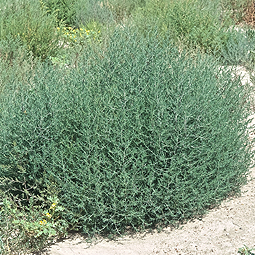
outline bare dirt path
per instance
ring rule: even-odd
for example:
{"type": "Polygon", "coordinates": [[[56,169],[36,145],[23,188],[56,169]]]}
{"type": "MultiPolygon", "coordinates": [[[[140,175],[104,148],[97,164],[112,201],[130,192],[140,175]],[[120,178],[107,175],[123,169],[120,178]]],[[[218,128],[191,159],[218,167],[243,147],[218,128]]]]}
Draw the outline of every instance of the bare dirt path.
{"type": "MultiPolygon", "coordinates": [[[[247,185],[242,187],[242,195],[225,201],[217,208],[213,209],[206,215],[202,219],[198,219],[183,225],[178,229],[174,229],[166,228],[160,233],[155,232],[151,233],[137,234],[133,236],[125,236],[114,241],[110,241],[100,238],[91,243],[87,243],[81,235],[71,236],[65,240],[52,245],[45,254],[54,255],[72,255],[76,254],[95,255],[147,255],[154,254],[185,255],[237,255],[238,249],[246,245],[249,247],[255,247],[255,167],[250,172],[247,185]]],[[[249,77],[241,68],[237,70],[244,75],[243,82],[249,82],[249,77]]]]}
{"type": "Polygon", "coordinates": [[[255,178],[255,169],[253,168],[250,175],[248,184],[243,187],[241,196],[228,201],[224,201],[219,208],[211,210],[207,215],[200,220],[196,220],[183,225],[181,229],[174,229],[166,228],[162,233],[156,233],[138,234],[134,236],[126,236],[115,241],[109,241],[102,239],[91,244],[86,242],[81,236],[74,236],[54,245],[49,249],[48,254],[57,255],[66,255],[81,254],[96,255],[100,254],[111,255],[147,255],[152,254],[189,255],[203,255],[207,254],[218,255],[237,255],[238,248],[243,247],[244,244],[250,247],[255,247],[255,178]]]}

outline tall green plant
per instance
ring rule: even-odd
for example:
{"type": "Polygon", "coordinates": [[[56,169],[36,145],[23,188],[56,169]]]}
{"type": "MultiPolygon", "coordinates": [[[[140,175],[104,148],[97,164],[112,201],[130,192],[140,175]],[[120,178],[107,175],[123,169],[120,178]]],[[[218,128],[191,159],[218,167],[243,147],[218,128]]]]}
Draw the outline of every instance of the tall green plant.
{"type": "Polygon", "coordinates": [[[230,72],[222,69],[209,57],[198,56],[194,59],[182,53],[169,44],[170,38],[164,42],[157,40],[159,33],[153,32],[147,37],[139,37],[133,28],[120,28],[115,31],[104,50],[97,52],[87,47],[83,54],[80,64],[76,69],[59,69],[46,66],[40,71],[33,81],[34,87],[22,90],[23,83],[16,83],[15,93],[6,93],[0,97],[0,177],[19,180],[21,184],[15,184],[10,191],[21,190],[24,179],[28,185],[35,185],[42,191],[53,183],[59,194],[60,203],[66,210],[62,217],[71,225],[89,234],[100,233],[123,233],[129,225],[136,230],[147,227],[172,224],[194,217],[205,212],[208,207],[215,205],[231,194],[238,193],[242,184],[245,183],[252,156],[247,129],[249,109],[246,86],[240,86],[240,79],[233,80],[230,72]]]}

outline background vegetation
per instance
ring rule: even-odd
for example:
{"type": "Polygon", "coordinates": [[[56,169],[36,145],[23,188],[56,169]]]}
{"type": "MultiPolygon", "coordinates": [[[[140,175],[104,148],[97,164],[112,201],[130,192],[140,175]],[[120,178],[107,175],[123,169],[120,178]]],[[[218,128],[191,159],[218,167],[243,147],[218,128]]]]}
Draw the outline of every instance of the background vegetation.
{"type": "Polygon", "coordinates": [[[250,71],[254,70],[254,36],[253,23],[254,1],[206,0],[134,0],[130,1],[114,0],[107,1],[89,0],[44,0],[40,1],[22,0],[0,0],[0,207],[0,254],[29,253],[39,251],[49,244],[54,238],[66,235],[68,231],[74,229],[90,235],[99,234],[113,235],[125,233],[129,228],[139,232],[147,228],[160,228],[170,224],[175,226],[191,218],[201,215],[230,195],[237,194],[244,183],[253,157],[247,127],[251,107],[249,86],[240,86],[240,78],[233,79],[228,66],[243,65],[250,71]]]}

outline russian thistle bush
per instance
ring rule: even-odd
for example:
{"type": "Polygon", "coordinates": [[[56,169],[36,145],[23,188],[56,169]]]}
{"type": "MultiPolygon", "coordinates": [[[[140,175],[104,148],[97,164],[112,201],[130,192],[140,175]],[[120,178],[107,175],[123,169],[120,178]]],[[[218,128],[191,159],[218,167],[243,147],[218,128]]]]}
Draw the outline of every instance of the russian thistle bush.
{"type": "MultiPolygon", "coordinates": [[[[219,70],[217,64],[209,57],[198,56],[195,60],[184,53],[180,54],[171,44],[157,41],[157,34],[146,38],[139,36],[129,28],[116,30],[104,50],[96,52],[88,47],[80,61],[79,68],[64,70],[45,66],[33,80],[33,87],[22,90],[22,83],[16,83],[16,93],[6,93],[0,97],[0,163],[0,176],[26,181],[30,185],[35,184],[42,190],[54,183],[59,193],[60,205],[66,208],[64,218],[69,224],[90,234],[97,233],[121,233],[129,226],[135,229],[171,224],[188,219],[205,212],[209,207],[219,203],[229,195],[240,191],[240,187],[245,181],[251,158],[247,128],[247,118],[249,111],[246,95],[246,87],[240,85],[240,80],[233,80],[231,74],[223,69],[219,70]]],[[[22,190],[22,185],[15,188],[22,190]]]]}

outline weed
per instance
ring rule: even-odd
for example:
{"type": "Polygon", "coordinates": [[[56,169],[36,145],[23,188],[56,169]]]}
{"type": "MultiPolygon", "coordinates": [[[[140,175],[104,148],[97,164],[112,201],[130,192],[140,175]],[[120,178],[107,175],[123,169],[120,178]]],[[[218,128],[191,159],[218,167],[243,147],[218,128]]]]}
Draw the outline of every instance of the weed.
{"type": "Polygon", "coordinates": [[[254,248],[248,248],[245,244],[244,247],[240,248],[239,247],[238,253],[242,255],[254,255],[255,253],[252,253],[253,250],[255,250],[254,248]]]}

